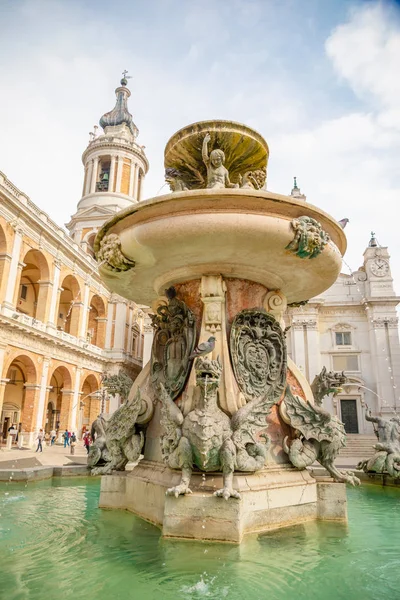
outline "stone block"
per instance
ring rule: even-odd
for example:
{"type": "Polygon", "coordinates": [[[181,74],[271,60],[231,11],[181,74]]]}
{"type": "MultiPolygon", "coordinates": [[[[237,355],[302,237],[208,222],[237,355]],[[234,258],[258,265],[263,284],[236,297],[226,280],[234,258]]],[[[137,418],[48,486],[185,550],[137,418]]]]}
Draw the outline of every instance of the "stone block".
{"type": "Polygon", "coordinates": [[[347,522],[347,508],[346,485],[343,483],[339,483],[327,478],[326,480],[317,480],[317,494],[318,498],[317,507],[317,518],[321,520],[338,520],[347,522]]]}

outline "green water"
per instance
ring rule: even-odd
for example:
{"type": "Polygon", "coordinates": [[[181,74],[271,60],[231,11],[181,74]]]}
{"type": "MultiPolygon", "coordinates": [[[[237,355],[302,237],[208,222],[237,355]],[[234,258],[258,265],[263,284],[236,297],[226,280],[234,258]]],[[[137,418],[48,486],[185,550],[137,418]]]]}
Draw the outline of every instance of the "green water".
{"type": "Polygon", "coordinates": [[[249,536],[241,546],[192,542],[182,542],[162,540],[158,529],[124,511],[106,511],[98,509],[99,480],[55,480],[26,484],[0,484],[0,598],[10,600],[102,599],[170,600],[207,598],[211,599],[248,600],[325,599],[396,600],[400,599],[400,489],[366,486],[348,491],[349,527],[328,523],[309,523],[257,536],[249,536]]]}

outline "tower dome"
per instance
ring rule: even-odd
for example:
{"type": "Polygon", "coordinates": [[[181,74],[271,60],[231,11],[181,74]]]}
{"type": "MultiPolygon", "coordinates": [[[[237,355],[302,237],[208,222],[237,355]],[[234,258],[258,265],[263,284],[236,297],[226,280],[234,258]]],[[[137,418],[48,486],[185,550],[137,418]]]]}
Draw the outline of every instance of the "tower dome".
{"type": "Polygon", "coordinates": [[[107,132],[107,128],[111,127],[115,127],[123,124],[127,125],[133,137],[136,138],[139,132],[133,121],[133,118],[128,109],[127,104],[128,99],[131,95],[130,90],[126,87],[128,82],[125,76],[121,80],[121,86],[115,89],[116,97],[116,103],[113,109],[103,115],[100,119],[99,123],[105,132],[107,132]]]}
{"type": "Polygon", "coordinates": [[[143,146],[138,144],[137,137],[139,132],[128,109],[128,98],[132,95],[127,86],[128,80],[125,70],[119,86],[115,89],[116,99],[115,107],[100,118],[100,125],[104,132],[97,136],[97,125],[90,135],[89,143],[82,157],[84,168],[84,180],[82,196],[78,204],[77,209],[67,226],[74,240],[81,243],[91,253],[91,243],[100,226],[117,212],[139,202],[142,196],[144,177],[148,171],[149,165],[143,146]]]}

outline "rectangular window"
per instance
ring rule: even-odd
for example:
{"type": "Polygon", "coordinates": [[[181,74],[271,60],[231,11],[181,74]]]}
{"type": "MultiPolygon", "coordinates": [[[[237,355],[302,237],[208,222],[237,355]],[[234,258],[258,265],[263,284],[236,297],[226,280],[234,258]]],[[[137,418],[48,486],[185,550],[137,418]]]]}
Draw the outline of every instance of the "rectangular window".
{"type": "Polygon", "coordinates": [[[351,332],[336,332],[335,335],[336,341],[336,345],[350,345],[352,344],[351,337],[351,332]]]}
{"type": "Polygon", "coordinates": [[[22,300],[26,300],[27,296],[28,288],[26,285],[21,285],[21,292],[20,297],[22,300]]]}
{"type": "Polygon", "coordinates": [[[333,358],[333,371],[359,371],[359,363],[357,355],[334,355],[333,358]]]}

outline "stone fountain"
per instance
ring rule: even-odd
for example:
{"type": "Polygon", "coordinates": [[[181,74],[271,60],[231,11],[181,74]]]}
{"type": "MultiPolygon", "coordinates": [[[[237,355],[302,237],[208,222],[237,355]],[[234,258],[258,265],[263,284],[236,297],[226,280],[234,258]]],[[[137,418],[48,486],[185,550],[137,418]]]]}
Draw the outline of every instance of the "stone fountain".
{"type": "Polygon", "coordinates": [[[105,423],[97,423],[97,437],[88,459],[95,473],[102,474],[100,507],[127,509],[160,527],[165,537],[241,542],[243,534],[267,530],[312,519],[347,520],[345,483],[358,484],[353,474],[337,470],[333,462],[345,441],[343,424],[315,403],[310,385],[287,355],[284,316],[287,306],[304,302],[331,287],[339,273],[347,242],[341,226],[330,216],[311,204],[265,190],[269,147],[263,138],[249,127],[229,121],[207,121],[190,125],[177,132],[168,142],[165,151],[166,178],[172,193],[139,202],[107,222],[96,237],[95,249],[103,279],[113,291],[140,304],[151,306],[154,338],[150,360],[136,380],[126,403],[105,423]],[[318,460],[332,476],[317,482],[306,469],[318,460]],[[141,452],[144,456],[132,471],[124,471],[126,463],[139,459],[141,452]]]}

